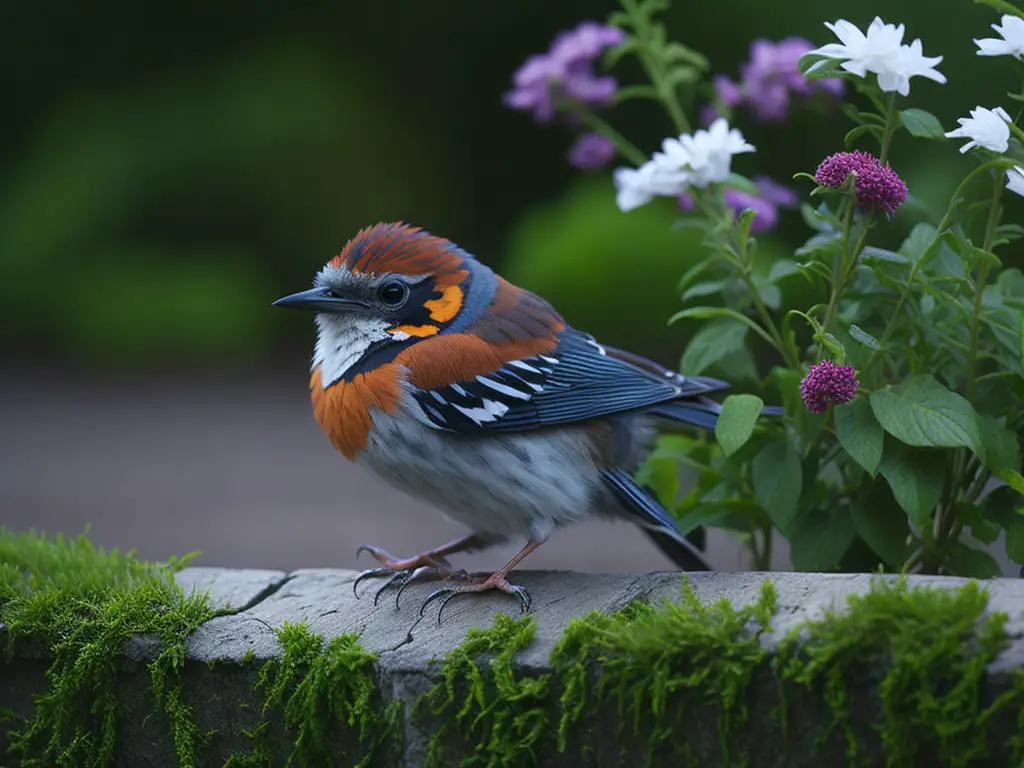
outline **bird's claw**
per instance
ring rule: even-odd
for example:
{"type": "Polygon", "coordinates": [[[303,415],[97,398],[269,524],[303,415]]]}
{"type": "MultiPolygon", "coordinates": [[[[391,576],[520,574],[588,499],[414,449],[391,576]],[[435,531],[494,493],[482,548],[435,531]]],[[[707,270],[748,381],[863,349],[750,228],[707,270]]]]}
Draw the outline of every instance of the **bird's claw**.
{"type": "Polygon", "coordinates": [[[496,589],[519,598],[521,613],[529,612],[532,602],[531,597],[526,589],[520,585],[510,584],[505,578],[493,575],[485,580],[474,584],[444,587],[429,594],[421,606],[419,614],[422,618],[428,606],[436,600],[441,599],[441,603],[439,607],[437,621],[440,626],[443,613],[449,602],[459,595],[475,593],[496,589]]]}
{"type": "Polygon", "coordinates": [[[385,566],[369,569],[362,572],[353,582],[353,593],[357,600],[359,598],[358,591],[358,585],[366,579],[387,574],[395,574],[396,572],[385,566]]]}

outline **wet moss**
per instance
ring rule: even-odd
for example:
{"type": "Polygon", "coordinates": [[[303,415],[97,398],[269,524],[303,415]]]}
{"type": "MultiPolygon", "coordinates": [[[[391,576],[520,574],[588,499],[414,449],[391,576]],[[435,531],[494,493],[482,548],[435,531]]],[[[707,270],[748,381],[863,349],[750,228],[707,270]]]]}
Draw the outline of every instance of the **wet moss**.
{"type": "Polygon", "coordinates": [[[25,768],[36,766],[81,766],[85,768],[104,768],[114,763],[117,743],[117,702],[115,688],[124,645],[133,635],[158,635],[163,651],[149,664],[157,705],[167,719],[181,767],[195,766],[205,738],[195,726],[194,712],[182,702],[179,672],[185,656],[185,640],[191,632],[214,615],[203,594],[186,594],[173,582],[173,574],[187,564],[189,557],[151,564],[137,559],[133,552],[106,551],[91,544],[85,534],[70,539],[59,535],[52,539],[31,532],[16,534],[0,526],[0,620],[7,628],[6,654],[11,657],[17,647],[30,645],[53,659],[47,671],[48,689],[35,697],[33,717],[10,733],[9,754],[25,768]]]}

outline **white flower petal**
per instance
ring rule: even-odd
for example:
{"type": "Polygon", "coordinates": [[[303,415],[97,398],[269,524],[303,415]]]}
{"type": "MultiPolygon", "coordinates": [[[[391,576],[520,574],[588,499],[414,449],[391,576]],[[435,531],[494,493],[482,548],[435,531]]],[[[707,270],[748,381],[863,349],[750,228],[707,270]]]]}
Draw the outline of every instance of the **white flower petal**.
{"type": "Polygon", "coordinates": [[[1007,171],[1006,178],[1007,179],[1006,188],[1020,196],[1024,197],[1024,169],[1020,166],[1017,166],[1007,171]]]}
{"type": "Polygon", "coordinates": [[[997,153],[1002,153],[1007,150],[1010,133],[1009,122],[1010,118],[1006,111],[1000,107],[989,109],[980,106],[970,112],[970,117],[956,119],[960,127],[944,134],[948,138],[966,138],[971,140],[959,149],[963,153],[975,146],[980,146],[997,153]]]}

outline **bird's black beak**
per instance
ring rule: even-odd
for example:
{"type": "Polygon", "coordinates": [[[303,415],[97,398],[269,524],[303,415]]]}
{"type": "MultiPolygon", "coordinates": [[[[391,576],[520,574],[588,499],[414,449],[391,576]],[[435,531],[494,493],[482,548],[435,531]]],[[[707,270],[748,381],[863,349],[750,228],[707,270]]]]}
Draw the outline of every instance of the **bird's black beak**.
{"type": "Polygon", "coordinates": [[[366,303],[359,300],[339,297],[328,288],[321,286],[286,296],[274,301],[272,306],[288,307],[323,313],[335,313],[366,312],[372,308],[366,303]]]}

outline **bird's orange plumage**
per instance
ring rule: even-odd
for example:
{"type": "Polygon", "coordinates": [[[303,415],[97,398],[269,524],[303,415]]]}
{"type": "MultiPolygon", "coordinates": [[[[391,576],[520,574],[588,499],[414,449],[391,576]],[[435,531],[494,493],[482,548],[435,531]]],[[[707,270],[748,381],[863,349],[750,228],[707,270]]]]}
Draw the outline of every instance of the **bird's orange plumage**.
{"type": "Polygon", "coordinates": [[[310,387],[315,419],[337,450],[350,460],[354,460],[358,452],[365,449],[369,433],[373,427],[370,407],[374,407],[385,413],[394,413],[399,405],[400,393],[398,370],[394,364],[387,364],[369,372],[355,376],[351,381],[339,381],[325,390],[322,385],[321,375],[319,366],[312,371],[310,387]]]}

